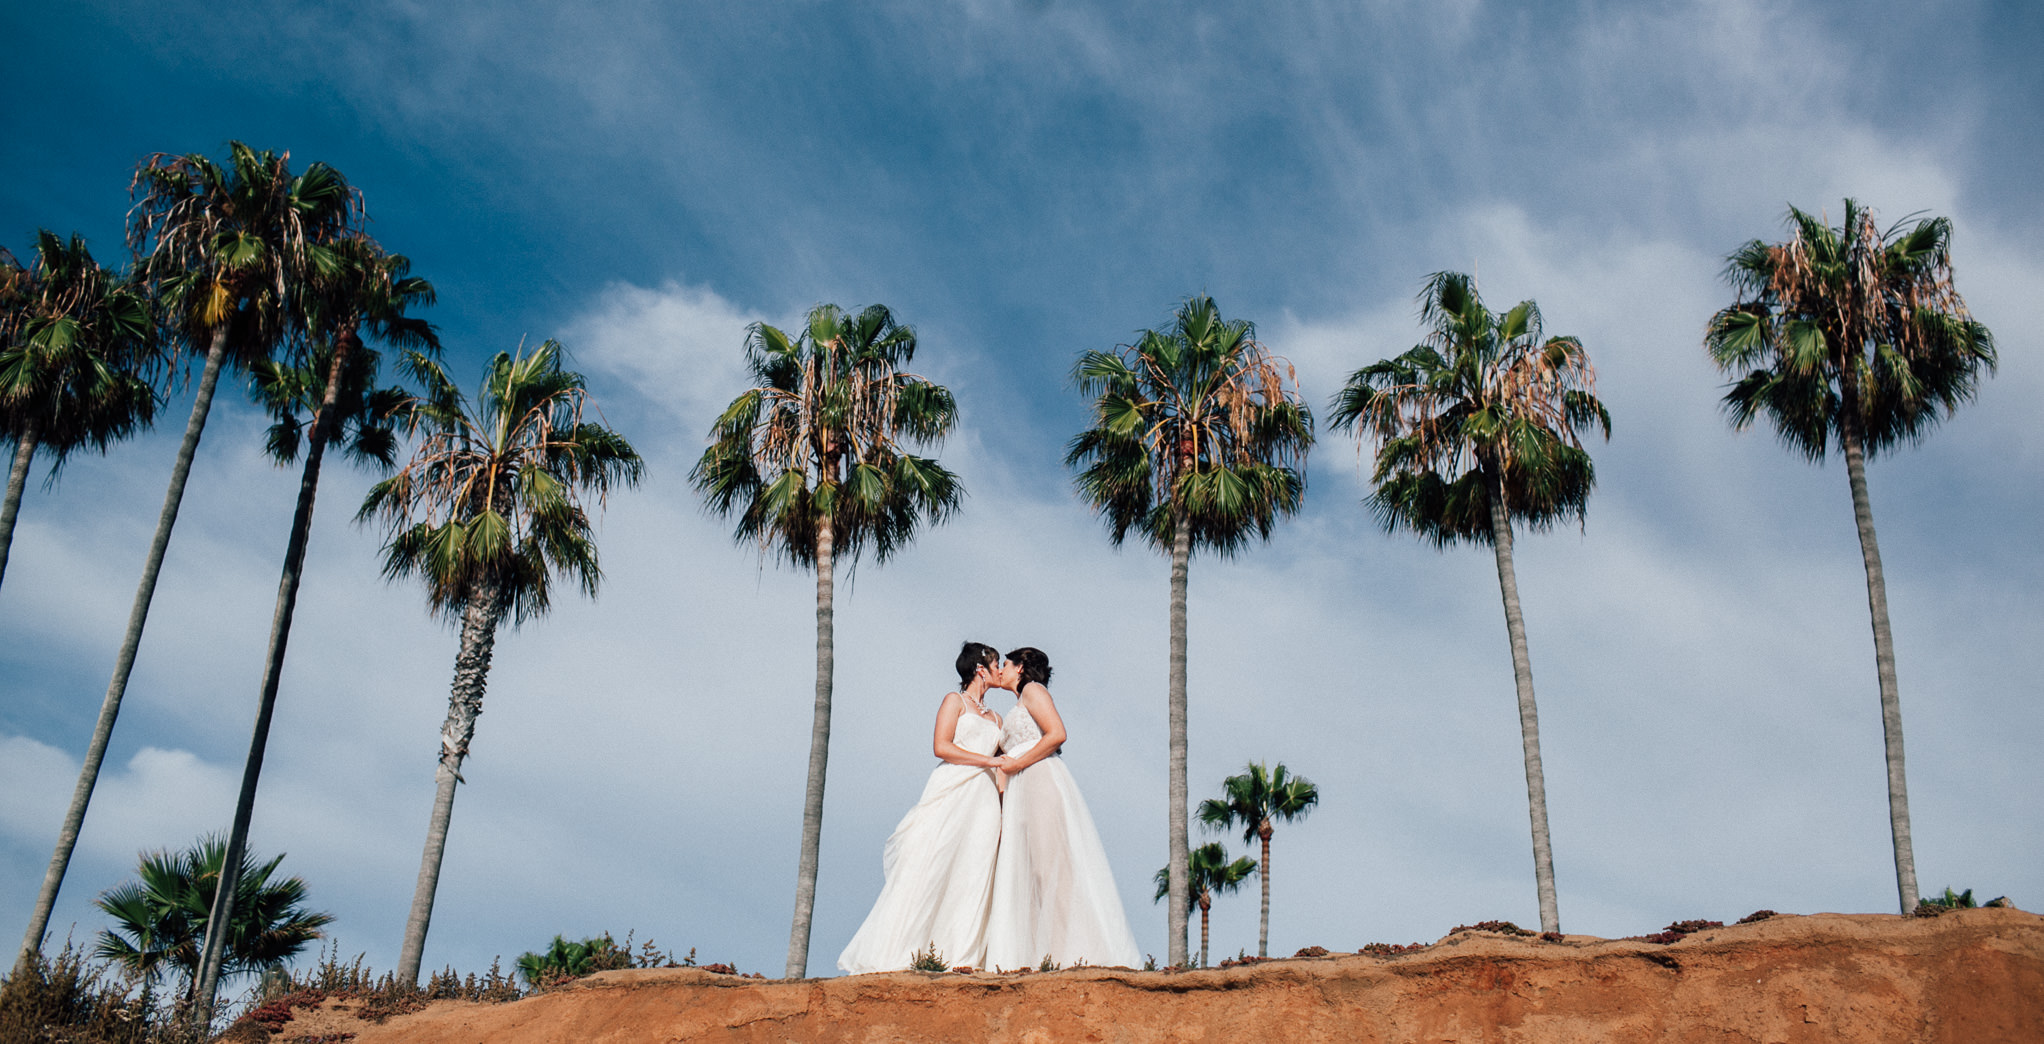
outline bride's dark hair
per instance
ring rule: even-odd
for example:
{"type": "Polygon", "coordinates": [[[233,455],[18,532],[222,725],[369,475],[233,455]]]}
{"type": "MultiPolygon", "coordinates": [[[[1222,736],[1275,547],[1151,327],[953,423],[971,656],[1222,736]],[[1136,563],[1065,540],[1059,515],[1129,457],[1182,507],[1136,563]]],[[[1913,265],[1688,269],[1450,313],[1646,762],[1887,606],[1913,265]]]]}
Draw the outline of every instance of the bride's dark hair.
{"type": "Polygon", "coordinates": [[[1022,684],[1026,685],[1032,682],[1046,687],[1051,676],[1051,668],[1047,655],[1040,650],[1032,647],[1022,647],[1009,652],[1006,657],[1009,661],[1020,665],[1022,669],[1022,684]]]}
{"type": "Polygon", "coordinates": [[[968,686],[978,668],[999,666],[1000,656],[996,648],[980,643],[968,641],[964,643],[956,661],[956,667],[960,680],[961,687],[968,686]]]}

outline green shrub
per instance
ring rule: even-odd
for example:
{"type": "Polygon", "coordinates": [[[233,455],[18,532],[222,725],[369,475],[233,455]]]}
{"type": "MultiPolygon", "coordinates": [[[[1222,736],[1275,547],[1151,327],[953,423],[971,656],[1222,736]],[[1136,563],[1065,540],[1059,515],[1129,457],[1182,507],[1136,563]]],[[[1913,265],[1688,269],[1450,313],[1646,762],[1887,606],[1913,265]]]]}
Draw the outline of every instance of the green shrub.
{"type": "Polygon", "coordinates": [[[908,970],[940,973],[948,971],[949,967],[944,958],[935,948],[933,942],[926,947],[913,953],[908,970]]]}

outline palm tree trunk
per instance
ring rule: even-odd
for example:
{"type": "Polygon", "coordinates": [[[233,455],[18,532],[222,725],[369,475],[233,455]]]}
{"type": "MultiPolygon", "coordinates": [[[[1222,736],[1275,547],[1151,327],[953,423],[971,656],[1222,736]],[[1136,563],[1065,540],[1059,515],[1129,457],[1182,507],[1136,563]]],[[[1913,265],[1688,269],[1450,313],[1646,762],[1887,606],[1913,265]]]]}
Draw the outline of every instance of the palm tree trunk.
{"type": "Polygon", "coordinates": [[[1172,564],[1170,582],[1169,627],[1170,636],[1168,706],[1169,710],[1168,881],[1169,887],[1168,962],[1173,968],[1186,966],[1188,958],[1186,942],[1189,907],[1189,862],[1187,765],[1187,584],[1191,537],[1189,521],[1184,506],[1174,503],[1172,564]]]}
{"type": "Polygon", "coordinates": [[[1261,903],[1258,957],[1268,957],[1268,934],[1270,898],[1271,842],[1270,836],[1266,834],[1261,836],[1261,861],[1259,873],[1261,889],[1261,903]]]}
{"type": "MultiPolygon", "coordinates": [[[[293,522],[290,531],[265,660],[256,719],[223,865],[238,868],[244,852],[298,592],[312,517],[324,448],[332,432],[342,374],[355,339],[345,333],[337,339],[322,403],[311,427],[293,522]]],[[[225,950],[226,927],[230,922],[238,879],[224,874],[209,913],[196,985],[197,1017],[209,1025],[225,950]]]]}
{"type": "Polygon", "coordinates": [[[497,585],[487,584],[473,594],[464,610],[461,643],[456,659],[448,712],[441,736],[441,751],[436,772],[437,789],[411,910],[406,925],[397,974],[399,982],[416,985],[436,892],[456,788],[482,706],[498,623],[504,610],[497,585]]]}
{"type": "Polygon", "coordinates": [[[127,628],[88,750],[29,924],[25,933],[16,968],[24,968],[37,956],[88,807],[134,663],[165,553],[226,354],[228,331],[224,325],[213,333],[187,428],[175,462],[163,506],[131,610],[127,628]]]}
{"type": "Polygon", "coordinates": [[[1560,932],[1534,688],[1512,556],[1513,534],[1501,482],[1492,480],[1490,492],[1495,555],[1515,676],[1532,834],[1540,921],[1543,932],[1560,932]]]}
{"type": "Polygon", "coordinates": [[[834,672],[834,621],[833,526],[827,515],[819,520],[817,540],[816,653],[815,702],[803,819],[796,901],[784,977],[791,979],[805,978],[818,873],[834,672]]]}
{"type": "Polygon", "coordinates": [[[0,505],[0,581],[4,581],[4,576],[11,546],[11,540],[26,480],[39,439],[39,427],[32,418],[20,435],[8,479],[4,503],[0,505]]]}
{"type": "Polygon", "coordinates": [[[1875,648],[1884,737],[1891,830],[1901,912],[1906,915],[1914,911],[1919,899],[1907,798],[1903,735],[1895,661],[1882,566],[1872,517],[1866,480],[1864,448],[1857,428],[1849,422],[1840,429],[1865,572],[1875,648]]]}
{"type": "Polygon", "coordinates": [[[1210,904],[1201,904],[1201,940],[1199,954],[1199,966],[1203,968],[1208,966],[1209,960],[1210,916],[1210,904]]]}

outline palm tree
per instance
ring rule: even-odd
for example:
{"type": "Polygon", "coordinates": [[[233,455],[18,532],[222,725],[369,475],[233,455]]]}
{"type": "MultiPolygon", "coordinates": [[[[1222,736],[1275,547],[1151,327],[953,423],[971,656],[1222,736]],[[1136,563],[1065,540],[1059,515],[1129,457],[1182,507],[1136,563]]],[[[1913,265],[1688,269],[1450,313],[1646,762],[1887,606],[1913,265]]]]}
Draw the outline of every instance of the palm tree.
{"type": "Polygon", "coordinates": [[[1278,516],[1296,513],[1303,498],[1305,458],[1314,438],[1311,412],[1297,395],[1293,370],[1255,340],[1253,323],[1223,320],[1211,296],[1188,298],[1167,328],[1144,331],[1133,345],[1083,353],[1072,373],[1082,393],[1093,400],[1094,426],[1074,437],[1066,454],[1081,495],[1104,517],[1117,548],[1132,531],[1170,556],[1169,751],[1168,836],[1172,901],[1168,905],[1168,954],[1173,967],[1186,963],[1188,807],[1186,772],[1186,596],[1189,559],[1196,547],[1230,557],[1254,537],[1267,540],[1278,516]]]}
{"type": "Polygon", "coordinates": [[[1242,826],[1244,843],[1260,839],[1261,904],[1258,957],[1267,957],[1270,897],[1271,841],[1277,821],[1291,822],[1305,817],[1320,800],[1316,785],[1304,778],[1290,775],[1286,766],[1280,762],[1274,770],[1259,762],[1251,762],[1244,773],[1224,779],[1224,798],[1203,800],[1196,815],[1209,829],[1224,830],[1242,826]]]}
{"type": "Polygon", "coordinates": [[[909,445],[937,445],[956,423],[956,405],[949,390],[900,368],[911,362],[917,345],[915,333],[877,303],[854,315],[827,303],[810,310],[805,328],[795,337],[762,322],[751,326],[744,349],[753,386],[734,399],[714,424],[711,443],[691,471],[691,482],[719,516],[739,515],[735,536],[817,574],[815,698],[795,907],[784,976],[805,976],[819,859],[833,681],[834,569],[838,557],[853,563],[868,545],[882,564],[912,540],[920,523],[938,524],[957,508],[964,493],[955,476],[931,458],[915,456],[909,445]]]}
{"type": "Polygon", "coordinates": [[[0,260],[0,434],[14,442],[15,450],[0,514],[0,578],[4,578],[15,522],[33,457],[39,451],[53,459],[52,480],[70,452],[87,447],[100,451],[152,423],[156,401],[154,390],[138,371],[148,364],[155,331],[146,297],[133,284],[96,264],[83,238],[75,234],[67,241],[43,229],[36,240],[32,271],[23,271],[8,257],[0,260]]]}
{"type": "MultiPolygon", "coordinates": [[[[159,851],[142,855],[136,879],[104,892],[94,904],[113,919],[114,927],[101,932],[94,955],[115,962],[152,984],[169,968],[178,971],[185,980],[185,999],[192,1000],[198,992],[197,974],[208,915],[216,897],[223,867],[229,865],[224,839],[210,835],[182,852],[159,851]]],[[[282,966],[311,942],[324,936],[322,929],[334,919],[328,914],[305,910],[306,884],[300,877],[271,880],[283,856],[258,864],[244,857],[235,876],[233,914],[224,937],[225,974],[230,977],[282,966]]]]}
{"type": "Polygon", "coordinates": [[[499,353],[488,367],[478,401],[471,407],[436,362],[416,352],[407,354],[407,367],[429,390],[408,412],[410,426],[425,433],[411,460],[397,473],[373,486],[357,517],[362,522],[381,515],[388,532],[384,572],[389,579],[417,575],[425,581],[432,610],[459,624],[461,633],[436,772],[437,791],[397,973],[402,982],[417,982],[456,790],[482,705],[497,627],[507,613],[518,623],[544,614],[551,606],[551,577],[557,573],[594,598],[601,576],[593,534],[578,491],[604,501],[613,485],[635,486],[643,471],[642,460],[622,436],[584,417],[593,408],[581,375],[564,369],[561,346],[550,339],[529,352],[499,353]]]}
{"type": "MultiPolygon", "coordinates": [[[[296,461],[302,432],[306,445],[299,493],[284,560],[251,743],[227,845],[227,861],[237,861],[245,847],[301,578],[323,453],[329,440],[339,436],[351,458],[387,470],[396,464],[395,415],[405,397],[399,390],[375,387],[380,356],[361,342],[362,326],[399,348],[438,350],[437,338],[426,321],[405,314],[410,306],[432,303],[433,287],[423,279],[410,276],[407,258],[386,254],[367,237],[353,236],[334,243],[336,266],[307,285],[301,301],[308,327],[320,340],[303,363],[262,360],[251,367],[258,396],[275,419],[266,444],[271,456],[283,465],[296,461]]],[[[209,1016],[223,959],[218,926],[234,901],[234,881],[216,897],[198,987],[200,1017],[209,1016]]]]}
{"type": "Polygon", "coordinates": [[[172,349],[188,356],[203,349],[205,362],[111,679],[22,947],[19,964],[25,968],[38,952],[88,806],[137,652],[167,545],[222,368],[230,364],[242,367],[268,357],[298,327],[291,304],[294,289],[335,262],[325,244],[359,223],[358,198],[337,170],[316,162],[294,178],[288,168],[288,154],[258,153],[235,141],[225,168],[198,154],[149,156],[137,169],[132,188],[140,198],[131,212],[128,239],[138,258],[138,276],[157,302],[159,320],[172,336],[172,349]]]}
{"type": "MultiPolygon", "coordinates": [[[[1191,850],[1188,855],[1188,889],[1192,903],[1199,909],[1201,916],[1201,938],[1198,960],[1199,967],[1208,967],[1210,915],[1213,898],[1217,894],[1238,892],[1242,881],[1257,870],[1256,862],[1245,856],[1230,861],[1221,842],[1210,842],[1191,850]]],[[[1170,869],[1168,865],[1155,873],[1156,892],[1153,901],[1161,902],[1168,897],[1170,889],[1170,869]]]]}
{"type": "Polygon", "coordinates": [[[1834,444],[1844,458],[1866,576],[1885,744],[1890,821],[1901,911],[1914,911],[1918,898],[1909,819],[1898,686],[1884,580],[1866,481],[1866,459],[1897,445],[1915,442],[1974,395],[1983,368],[1992,373],[1997,361],[1992,334],[1971,317],[1952,280],[1949,220],[1934,217],[1880,229],[1872,212],[1847,198],[1840,227],[1791,207],[1787,219],[1792,238],[1780,244],[1751,241],[1728,257],[1725,273],[1739,300],[1711,318],[1704,345],[1721,370],[1738,378],[1722,400],[1734,429],[1743,430],[1764,412],[1785,444],[1820,463],[1834,444]]]}
{"type": "Polygon", "coordinates": [[[1516,683],[1542,931],[1559,931],[1533,680],[1512,555],[1514,521],[1538,532],[1569,516],[1582,521],[1595,470],[1576,430],[1594,423],[1609,437],[1609,415],[1594,393],[1594,373],[1581,342],[1566,336],[1544,338],[1538,305],[1528,299],[1499,314],[1485,308],[1471,276],[1442,271],[1430,276],[1421,295],[1421,320],[1434,328],[1424,342],[1399,356],[1355,370],[1334,400],[1334,425],[1377,444],[1369,505],[1387,531],[1409,530],[1441,547],[1460,542],[1490,545],[1494,550],[1516,683]]]}

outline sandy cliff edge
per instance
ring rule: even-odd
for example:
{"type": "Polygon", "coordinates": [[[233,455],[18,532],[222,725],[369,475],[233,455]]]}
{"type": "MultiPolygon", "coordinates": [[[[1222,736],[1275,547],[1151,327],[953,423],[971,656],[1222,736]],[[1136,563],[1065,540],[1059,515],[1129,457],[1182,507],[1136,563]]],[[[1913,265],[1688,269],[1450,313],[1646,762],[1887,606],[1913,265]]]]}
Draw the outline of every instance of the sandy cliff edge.
{"type": "Polygon", "coordinates": [[[1477,932],[1459,932],[1420,952],[1385,958],[1342,954],[1179,973],[1086,968],[1027,975],[894,973],[790,982],[741,978],[689,968],[605,972],[554,992],[505,1005],[441,1002],[377,1026],[357,1019],[342,1004],[302,1012],[274,1039],[335,1039],[352,1032],[354,1044],[669,1044],[673,1042],[1129,1042],[1323,1041],[1527,1044],[1665,1042],[1731,1044],[1812,1044],[1835,1041],[1982,1044],[2044,1043],[2044,917],[2017,909],[1980,909],[1927,918],[1831,914],[1786,917],[1701,931],[1672,944],[1573,936],[1558,944],[1477,932]]]}

